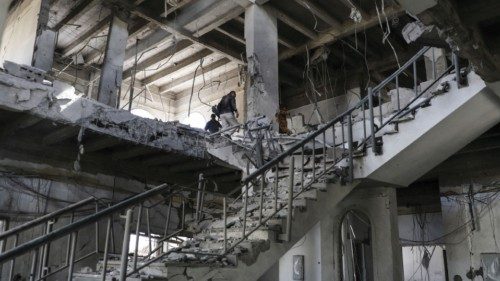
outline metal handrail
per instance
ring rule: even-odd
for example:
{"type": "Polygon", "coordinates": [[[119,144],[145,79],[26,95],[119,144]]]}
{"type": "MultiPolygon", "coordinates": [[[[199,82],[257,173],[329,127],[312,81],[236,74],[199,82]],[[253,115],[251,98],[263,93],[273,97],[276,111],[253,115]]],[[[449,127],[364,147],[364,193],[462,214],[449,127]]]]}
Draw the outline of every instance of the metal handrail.
{"type": "MultiPolygon", "coordinates": [[[[407,62],[389,77],[373,88],[368,88],[368,95],[361,99],[358,103],[330,121],[323,126],[282,153],[272,160],[268,162],[242,180],[242,185],[232,190],[229,195],[233,194],[244,188],[241,195],[244,201],[242,237],[229,247],[227,245],[227,240],[224,236],[224,255],[228,254],[234,248],[245,240],[254,232],[261,227],[270,219],[286,207],[288,208],[287,227],[287,237],[290,238],[291,224],[291,211],[293,207],[293,201],[302,193],[307,190],[330,170],[347,157],[349,166],[348,181],[353,181],[353,149],[352,113],[360,107],[363,111],[363,140],[357,143],[356,149],[361,146],[365,146],[368,140],[371,139],[373,151],[377,154],[375,139],[375,134],[410,107],[416,101],[454,68],[456,72],[460,73],[458,58],[453,54],[454,65],[447,69],[438,77],[422,91],[418,93],[416,62],[431,48],[425,46],[407,62]],[[292,197],[294,182],[293,176],[294,170],[294,160],[290,160],[290,171],[289,196],[288,203],[278,208],[277,197],[279,165],[285,158],[296,154],[300,151],[302,157],[301,190],[292,197]],[[259,176],[263,179],[260,192],[259,223],[248,233],[246,229],[248,192],[249,183],[261,181],[257,180],[259,176]],[[323,170],[316,174],[316,164],[314,159],[312,167],[312,180],[304,185],[304,151],[307,144],[312,142],[312,158],[315,159],[315,151],[316,137],[323,135],[323,170]],[[342,127],[342,147],[347,142],[349,153],[337,159],[335,150],[333,164],[327,168],[326,161],[326,147],[325,136],[328,129],[333,128],[333,147],[335,148],[335,126],[339,122],[342,127]],[[275,181],[275,211],[266,218],[262,218],[264,180],[265,174],[274,167],[276,168],[275,181]],[[382,113],[381,89],[396,79],[398,111],[384,123],[382,113]],[[398,78],[409,66],[413,66],[415,98],[401,109],[400,103],[398,78]],[[373,98],[378,96],[379,101],[380,121],[379,127],[375,129],[373,98]],[[371,130],[370,136],[366,131],[365,105],[367,102],[370,114],[369,118],[371,130]],[[347,140],[345,139],[344,125],[347,117],[347,140]]],[[[460,74],[457,74],[457,84],[462,83],[460,74]]],[[[226,221],[226,207],[224,203],[224,221],[226,221]]],[[[435,73],[435,64],[433,64],[433,73],[435,73]]]]}

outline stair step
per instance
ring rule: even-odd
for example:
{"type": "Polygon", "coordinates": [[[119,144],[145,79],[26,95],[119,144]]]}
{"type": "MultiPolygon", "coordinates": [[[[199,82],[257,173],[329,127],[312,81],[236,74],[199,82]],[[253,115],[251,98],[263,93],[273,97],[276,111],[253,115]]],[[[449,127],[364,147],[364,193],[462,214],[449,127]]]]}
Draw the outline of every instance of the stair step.
{"type": "Polygon", "coordinates": [[[411,121],[415,119],[416,118],[412,115],[406,114],[408,115],[401,116],[403,117],[397,118],[395,119],[390,122],[391,124],[402,123],[411,121]]]}

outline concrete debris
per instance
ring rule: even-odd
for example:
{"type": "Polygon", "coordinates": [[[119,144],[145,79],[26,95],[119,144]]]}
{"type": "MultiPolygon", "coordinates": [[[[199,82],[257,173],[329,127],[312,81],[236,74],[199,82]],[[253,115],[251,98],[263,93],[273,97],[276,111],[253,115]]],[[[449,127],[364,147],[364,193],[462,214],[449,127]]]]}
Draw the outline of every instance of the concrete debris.
{"type": "Polygon", "coordinates": [[[417,40],[424,32],[429,31],[433,28],[431,27],[426,27],[422,22],[418,21],[414,21],[409,23],[403,27],[402,32],[403,37],[408,44],[417,40]]]}

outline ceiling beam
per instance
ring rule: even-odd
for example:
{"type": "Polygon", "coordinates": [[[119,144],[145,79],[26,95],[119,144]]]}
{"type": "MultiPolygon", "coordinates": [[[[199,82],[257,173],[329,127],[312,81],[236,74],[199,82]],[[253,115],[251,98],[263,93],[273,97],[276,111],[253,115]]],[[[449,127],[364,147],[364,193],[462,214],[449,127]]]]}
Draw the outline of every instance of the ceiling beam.
{"type": "Polygon", "coordinates": [[[215,29],[229,21],[239,16],[246,11],[245,10],[244,8],[240,6],[236,6],[235,8],[227,13],[222,17],[209,24],[208,25],[201,28],[195,33],[194,34],[195,37],[199,37],[215,29]]]}
{"type": "Polygon", "coordinates": [[[148,85],[153,83],[159,80],[164,77],[169,75],[190,65],[197,62],[201,59],[213,53],[211,50],[206,49],[202,49],[202,50],[178,62],[173,65],[162,70],[140,81],[144,85],[148,85]]]}
{"type": "MultiPolygon", "coordinates": [[[[163,60],[168,59],[177,53],[191,46],[192,46],[192,42],[188,40],[182,40],[178,42],[156,54],[152,56],[137,64],[137,72],[139,72],[149,68],[156,64],[161,62],[163,60]]],[[[133,67],[131,67],[123,72],[123,79],[124,81],[132,76],[133,71],[133,67]]]]}
{"type": "Polygon", "coordinates": [[[49,146],[52,145],[62,142],[65,140],[76,136],[80,128],[71,126],[67,126],[54,130],[45,136],[42,140],[42,143],[49,146]]]}
{"type": "Polygon", "coordinates": [[[268,5],[266,8],[277,17],[280,21],[306,36],[311,39],[313,39],[313,40],[317,38],[317,33],[298,21],[287,15],[283,12],[279,10],[278,9],[268,5]]]}
{"type": "Polygon", "coordinates": [[[63,49],[62,54],[62,56],[66,57],[71,55],[77,51],[78,50],[83,48],[84,43],[87,44],[92,38],[93,37],[109,28],[109,23],[112,17],[113,16],[109,15],[108,16],[101,20],[95,25],[86,32],[73,41],[70,45],[63,49]]]}
{"type": "MultiPolygon", "coordinates": [[[[168,32],[172,33],[181,38],[190,40],[204,47],[222,55],[232,60],[241,64],[245,64],[244,63],[239,56],[235,56],[231,54],[209,44],[202,38],[198,38],[191,34],[188,30],[184,29],[182,24],[178,24],[177,21],[170,21],[160,18],[150,11],[143,9],[138,8],[131,12],[136,15],[156,24],[161,28],[168,32]]],[[[177,20],[180,22],[180,19],[177,20]]]]}
{"type": "Polygon", "coordinates": [[[207,66],[203,67],[203,71],[200,71],[196,72],[196,76],[194,73],[190,73],[174,80],[172,82],[165,85],[161,86],[159,92],[162,93],[169,91],[169,90],[182,84],[195,78],[196,77],[201,76],[204,72],[206,75],[206,73],[216,69],[229,63],[231,61],[227,58],[223,58],[219,60],[214,62],[207,66]]]}
{"type": "Polygon", "coordinates": [[[76,21],[84,14],[95,6],[99,4],[100,4],[101,0],[82,0],[72,8],[66,16],[53,27],[54,31],[59,31],[63,26],[76,21]]]}
{"type": "MultiPolygon", "coordinates": [[[[321,33],[316,39],[312,40],[307,43],[302,45],[297,48],[290,50],[283,51],[279,56],[279,60],[287,59],[296,55],[316,48],[325,45],[329,44],[336,41],[341,38],[345,37],[352,34],[357,30],[367,29],[377,24],[378,24],[378,17],[375,15],[367,18],[363,18],[360,23],[349,22],[344,23],[341,28],[332,27],[321,33]]],[[[392,6],[387,8],[386,6],[385,13],[388,18],[401,15],[405,12],[402,8],[392,6]]]]}
{"type": "Polygon", "coordinates": [[[315,16],[319,18],[329,25],[330,27],[339,28],[341,27],[341,22],[336,19],[329,14],[328,13],[325,9],[319,6],[313,2],[309,0],[296,0],[294,1],[308,10],[315,16]]]}

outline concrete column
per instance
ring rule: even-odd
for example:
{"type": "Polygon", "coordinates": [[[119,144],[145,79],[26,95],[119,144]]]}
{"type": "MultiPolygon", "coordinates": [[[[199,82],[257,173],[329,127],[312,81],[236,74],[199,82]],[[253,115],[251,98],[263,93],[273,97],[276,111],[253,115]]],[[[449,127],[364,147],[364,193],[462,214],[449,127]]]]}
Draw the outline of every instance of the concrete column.
{"type": "Polygon", "coordinates": [[[49,29],[47,25],[49,18],[50,4],[51,0],[42,0],[40,4],[40,11],[38,15],[38,19],[37,32],[36,36],[33,56],[32,61],[32,66],[40,69],[46,71],[52,70],[53,61],[55,48],[57,43],[57,32],[49,29]]]}
{"type": "Polygon", "coordinates": [[[101,74],[98,92],[98,101],[115,108],[117,104],[117,93],[122,81],[123,61],[124,63],[126,45],[128,37],[127,22],[114,15],[111,21],[107,41],[103,65],[101,70],[101,74]]]}
{"type": "Polygon", "coordinates": [[[443,49],[433,47],[425,53],[425,59],[426,77],[428,81],[434,79],[434,76],[437,77],[445,72],[447,68],[447,63],[445,54],[445,50],[443,49]]]}
{"type": "MultiPolygon", "coordinates": [[[[246,9],[245,14],[245,29],[246,49],[248,64],[248,70],[251,78],[249,82],[251,84],[247,88],[246,97],[247,119],[251,119],[255,117],[264,115],[273,121],[279,108],[278,57],[278,42],[277,21],[276,17],[263,6],[253,4],[246,9]]],[[[274,124],[276,129],[278,124],[274,124]]]]}

